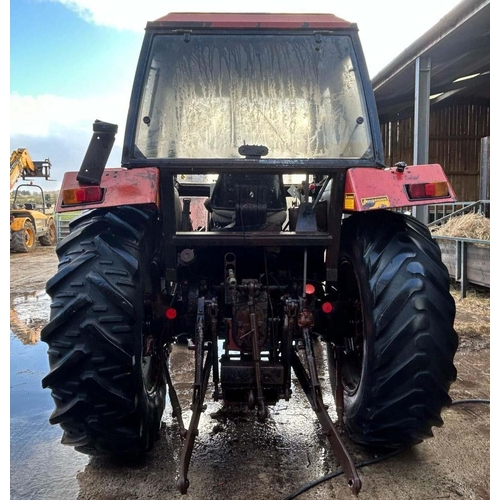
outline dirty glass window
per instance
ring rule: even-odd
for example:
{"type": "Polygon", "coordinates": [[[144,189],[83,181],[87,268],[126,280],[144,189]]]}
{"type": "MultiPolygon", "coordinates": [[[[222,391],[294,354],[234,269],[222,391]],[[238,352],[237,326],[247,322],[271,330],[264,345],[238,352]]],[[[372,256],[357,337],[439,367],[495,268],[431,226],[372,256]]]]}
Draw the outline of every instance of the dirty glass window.
{"type": "Polygon", "coordinates": [[[348,36],[322,36],[320,43],[311,35],[278,36],[272,35],[214,35],[193,35],[189,40],[179,35],[157,36],[154,41],[145,79],[136,132],[136,156],[150,158],[241,158],[237,150],[243,144],[264,145],[270,150],[267,158],[368,158],[373,156],[369,123],[351,41],[348,36]]]}

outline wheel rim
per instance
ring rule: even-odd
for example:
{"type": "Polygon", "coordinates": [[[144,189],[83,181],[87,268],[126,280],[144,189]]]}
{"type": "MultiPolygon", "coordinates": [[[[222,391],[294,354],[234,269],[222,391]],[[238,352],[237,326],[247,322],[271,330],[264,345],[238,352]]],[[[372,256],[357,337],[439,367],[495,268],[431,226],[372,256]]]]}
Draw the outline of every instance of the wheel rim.
{"type": "Polygon", "coordinates": [[[148,394],[152,395],[157,392],[160,382],[161,378],[160,363],[157,355],[153,355],[151,356],[143,356],[142,361],[142,369],[143,375],[144,385],[148,394]]]}
{"type": "Polygon", "coordinates": [[[357,392],[362,378],[363,363],[365,346],[364,337],[364,326],[361,297],[360,296],[358,282],[352,264],[348,261],[343,261],[339,268],[339,293],[341,301],[341,307],[346,319],[344,327],[345,331],[343,348],[342,373],[342,384],[347,395],[352,396],[357,392]]]}
{"type": "Polygon", "coordinates": [[[153,327],[154,323],[151,300],[145,298],[144,303],[143,342],[143,353],[141,363],[143,382],[147,393],[152,396],[156,393],[162,382],[163,378],[161,340],[154,332],[157,328],[153,327]]]}
{"type": "Polygon", "coordinates": [[[26,247],[31,248],[33,245],[35,240],[33,228],[27,227],[25,229],[25,236],[24,234],[25,239],[25,243],[26,247]]]}

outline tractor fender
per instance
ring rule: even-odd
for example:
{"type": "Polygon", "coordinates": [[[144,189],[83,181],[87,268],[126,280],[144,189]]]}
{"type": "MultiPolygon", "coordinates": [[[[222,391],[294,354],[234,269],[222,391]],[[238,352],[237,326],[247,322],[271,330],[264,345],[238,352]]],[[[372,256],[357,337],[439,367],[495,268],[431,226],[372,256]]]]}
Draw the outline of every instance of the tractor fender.
{"type": "Polygon", "coordinates": [[[60,213],[78,210],[86,210],[90,209],[140,205],[144,206],[159,207],[159,195],[160,177],[158,168],[148,167],[135,169],[115,168],[105,168],[99,186],[81,183],[77,179],[78,172],[66,172],[63,179],[56,207],[56,212],[60,213]],[[95,193],[100,188],[100,197],[96,202],[93,197],[91,201],[84,201],[88,198],[85,193],[91,192],[95,193]],[[79,200],[73,202],[67,200],[79,200]]]}
{"type": "Polygon", "coordinates": [[[447,178],[442,167],[438,164],[430,164],[387,168],[381,169],[356,167],[347,170],[343,208],[345,212],[356,212],[372,210],[444,203],[451,203],[456,201],[456,197],[452,187],[447,178]],[[447,191],[444,195],[413,199],[409,195],[409,189],[411,185],[423,185],[432,183],[447,184],[447,191]]]}

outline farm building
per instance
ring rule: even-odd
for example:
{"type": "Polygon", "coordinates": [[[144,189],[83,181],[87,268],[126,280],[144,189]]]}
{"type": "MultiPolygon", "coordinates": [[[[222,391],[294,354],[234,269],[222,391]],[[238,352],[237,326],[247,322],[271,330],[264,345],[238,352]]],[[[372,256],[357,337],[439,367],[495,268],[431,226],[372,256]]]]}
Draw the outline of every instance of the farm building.
{"type": "Polygon", "coordinates": [[[438,163],[442,165],[451,182],[459,201],[489,200],[490,76],[490,0],[465,0],[460,3],[428,31],[413,43],[372,79],[382,131],[387,167],[403,160],[408,164],[438,163]]]}

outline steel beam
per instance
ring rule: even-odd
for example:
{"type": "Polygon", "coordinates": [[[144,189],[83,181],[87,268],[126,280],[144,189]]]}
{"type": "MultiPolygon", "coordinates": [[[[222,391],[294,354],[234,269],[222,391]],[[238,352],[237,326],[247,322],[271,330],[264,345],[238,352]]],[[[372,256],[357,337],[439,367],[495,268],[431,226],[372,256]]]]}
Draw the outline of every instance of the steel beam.
{"type": "MultiPolygon", "coordinates": [[[[479,200],[490,200],[490,137],[483,137],[481,140],[480,172],[480,193],[479,200]]],[[[482,207],[484,214],[488,217],[490,216],[489,203],[482,207]]]]}
{"type": "MultiPolygon", "coordinates": [[[[413,163],[415,165],[428,164],[429,158],[429,133],[430,111],[430,93],[431,71],[431,62],[430,57],[418,57],[415,62],[415,100],[414,123],[414,140],[413,163]]],[[[412,208],[412,215],[425,224],[428,223],[428,205],[420,205],[412,208]]]]}

